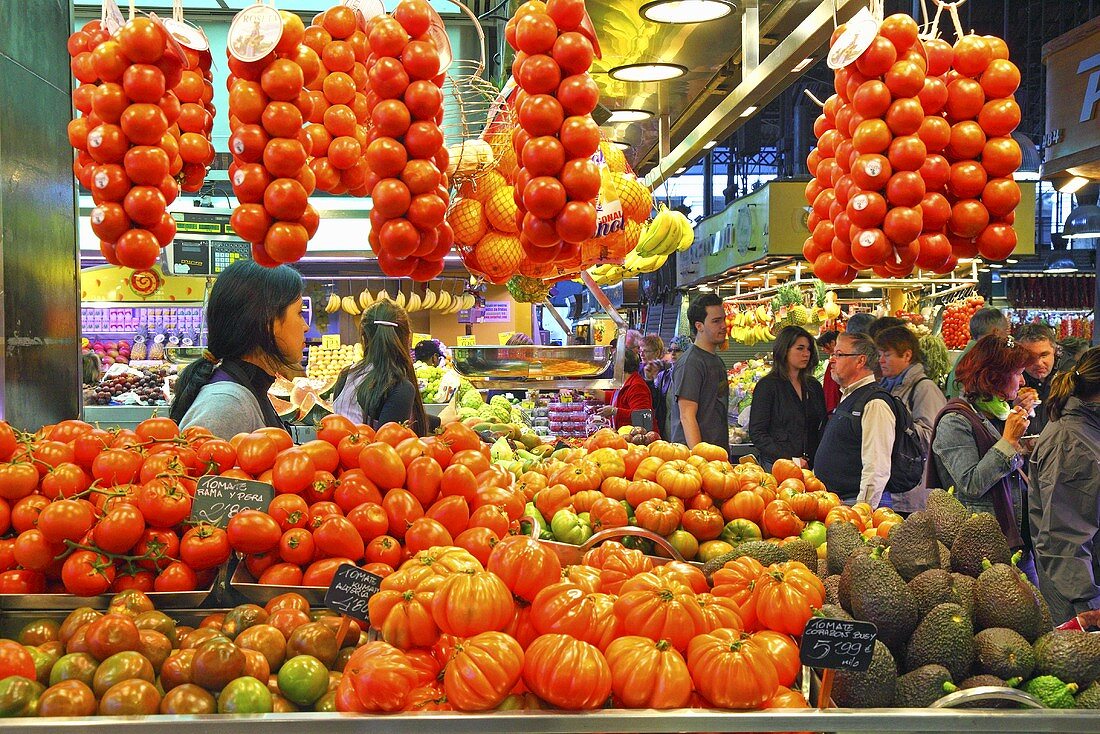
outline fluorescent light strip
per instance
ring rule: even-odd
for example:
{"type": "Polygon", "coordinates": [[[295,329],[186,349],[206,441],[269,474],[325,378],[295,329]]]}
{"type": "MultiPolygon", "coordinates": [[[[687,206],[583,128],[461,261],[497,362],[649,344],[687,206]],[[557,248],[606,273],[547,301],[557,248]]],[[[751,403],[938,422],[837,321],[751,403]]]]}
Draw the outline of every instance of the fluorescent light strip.
{"type": "Polygon", "coordinates": [[[745,111],[741,113],[740,117],[748,117],[754,114],[758,110],[758,106],[749,106],[745,111]]]}

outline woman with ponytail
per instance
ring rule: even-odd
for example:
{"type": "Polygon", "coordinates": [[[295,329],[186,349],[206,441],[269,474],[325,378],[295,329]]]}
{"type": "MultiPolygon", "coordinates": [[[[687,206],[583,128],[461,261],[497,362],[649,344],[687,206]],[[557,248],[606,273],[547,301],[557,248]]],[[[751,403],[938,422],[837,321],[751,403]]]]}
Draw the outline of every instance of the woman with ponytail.
{"type": "Polygon", "coordinates": [[[191,425],[205,426],[216,436],[227,439],[238,433],[253,431],[263,427],[284,427],[266,393],[278,375],[291,376],[302,373],[301,362],[308,326],[302,314],[303,281],[297,271],[285,266],[266,268],[252,261],[237,261],[226,268],[217,278],[211,290],[206,311],[208,346],[203,357],[185,368],[178,378],[169,416],[184,428],[191,425]]]}
{"type": "Polygon", "coordinates": [[[1029,517],[1041,589],[1056,625],[1083,613],[1100,609],[1100,347],[1093,347],[1084,354],[1073,368],[1056,376],[1052,385],[1047,406],[1049,422],[1040,436],[1031,458],[1029,500],[1029,517]]]}
{"type": "Polygon", "coordinates": [[[406,423],[419,435],[426,436],[430,429],[410,354],[411,331],[406,311],[392,301],[384,299],[371,305],[361,316],[360,333],[364,356],[361,361],[346,368],[339,376],[335,388],[334,410],[357,423],[364,423],[377,427],[388,422],[406,423]]]}

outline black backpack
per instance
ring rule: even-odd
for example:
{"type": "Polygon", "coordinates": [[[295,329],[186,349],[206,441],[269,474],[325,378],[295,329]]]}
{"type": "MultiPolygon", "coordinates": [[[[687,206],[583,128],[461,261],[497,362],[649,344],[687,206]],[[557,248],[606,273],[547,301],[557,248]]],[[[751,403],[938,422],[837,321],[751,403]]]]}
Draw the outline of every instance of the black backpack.
{"type": "MultiPolygon", "coordinates": [[[[915,488],[923,480],[925,468],[927,448],[916,429],[909,406],[902,400],[877,385],[874,390],[869,390],[849,408],[852,414],[862,416],[866,404],[873,399],[883,399],[894,413],[896,429],[891,456],[891,475],[884,490],[894,495],[903,494],[915,488]]],[[[862,440],[862,420],[859,424],[859,435],[862,440]]]]}

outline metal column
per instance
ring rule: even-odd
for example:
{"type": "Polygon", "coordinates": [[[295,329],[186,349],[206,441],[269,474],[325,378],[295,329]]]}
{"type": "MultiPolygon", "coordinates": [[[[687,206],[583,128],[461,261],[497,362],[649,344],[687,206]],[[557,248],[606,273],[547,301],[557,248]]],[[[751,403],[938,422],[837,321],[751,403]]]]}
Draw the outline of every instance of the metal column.
{"type": "Polygon", "coordinates": [[[71,114],[70,79],[66,41],[72,27],[71,3],[54,0],[25,0],[21,3],[5,2],[0,7],[0,101],[0,196],[0,287],[4,296],[0,323],[0,415],[20,429],[35,430],[45,424],[79,416],[81,399],[79,360],[79,308],[75,187],[66,126],[71,114]]]}

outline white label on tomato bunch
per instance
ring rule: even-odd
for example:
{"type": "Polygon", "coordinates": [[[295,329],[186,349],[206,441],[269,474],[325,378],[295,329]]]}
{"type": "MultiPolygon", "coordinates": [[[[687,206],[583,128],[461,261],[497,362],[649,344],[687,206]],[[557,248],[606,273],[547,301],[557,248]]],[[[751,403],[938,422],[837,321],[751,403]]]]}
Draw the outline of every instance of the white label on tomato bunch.
{"type": "Polygon", "coordinates": [[[279,11],[272,6],[258,3],[243,10],[234,17],[227,36],[227,44],[229,52],[240,61],[247,62],[256,61],[265,57],[276,47],[283,33],[283,22],[279,11]]]}
{"type": "Polygon", "coordinates": [[[863,247],[871,247],[875,245],[877,240],[876,233],[866,230],[861,232],[858,239],[858,244],[863,247]]]}
{"type": "Polygon", "coordinates": [[[860,211],[864,210],[869,204],[869,198],[863,194],[859,194],[852,201],[852,205],[855,210],[860,211]]]}
{"type": "Polygon", "coordinates": [[[879,23],[867,8],[863,8],[847,23],[844,31],[831,48],[827,58],[828,67],[835,70],[845,67],[856,61],[873,42],[879,30],[879,23]]]}

